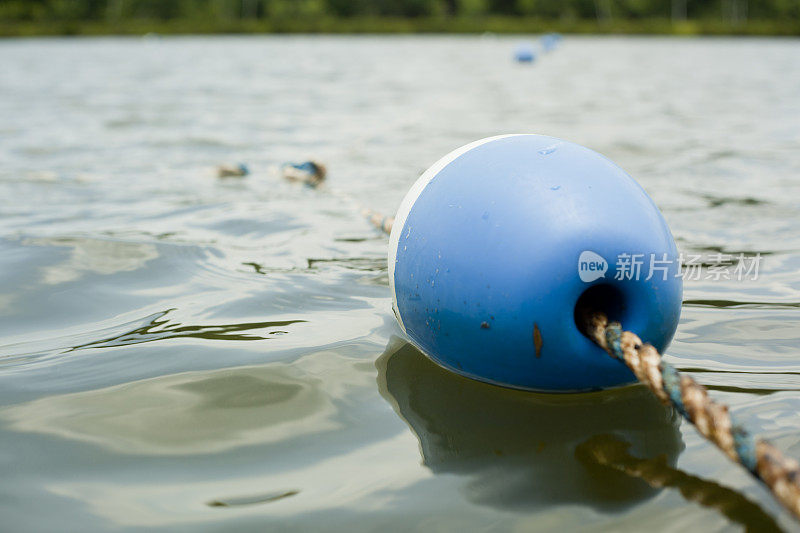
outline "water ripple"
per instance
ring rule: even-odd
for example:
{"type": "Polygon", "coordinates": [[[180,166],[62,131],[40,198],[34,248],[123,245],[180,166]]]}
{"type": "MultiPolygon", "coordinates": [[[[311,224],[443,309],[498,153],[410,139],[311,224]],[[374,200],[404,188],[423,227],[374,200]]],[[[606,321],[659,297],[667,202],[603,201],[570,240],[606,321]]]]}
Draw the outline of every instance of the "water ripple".
{"type": "Polygon", "coordinates": [[[149,316],[149,322],[142,326],[118,335],[74,346],[66,351],[72,351],[90,348],[102,348],[144,343],[179,338],[195,338],[213,340],[228,340],[243,341],[266,340],[278,335],[286,334],[285,326],[293,324],[307,322],[303,320],[271,321],[215,325],[182,325],[178,323],[171,323],[166,319],[161,320],[172,310],[169,310],[149,316]],[[242,333],[270,329],[260,335],[242,333]]]}
{"type": "Polygon", "coordinates": [[[184,338],[191,338],[218,341],[259,341],[268,340],[289,333],[287,326],[308,321],[299,319],[278,321],[248,322],[225,324],[186,325],[178,322],[170,322],[166,316],[176,309],[168,309],[125,324],[115,326],[91,333],[84,333],[70,337],[10,345],[0,347],[0,366],[6,367],[31,363],[85,349],[109,348],[184,338]],[[88,338],[96,338],[64,347],[64,341],[70,339],[78,340],[88,338]],[[116,333],[110,335],[111,330],[116,333]]]}

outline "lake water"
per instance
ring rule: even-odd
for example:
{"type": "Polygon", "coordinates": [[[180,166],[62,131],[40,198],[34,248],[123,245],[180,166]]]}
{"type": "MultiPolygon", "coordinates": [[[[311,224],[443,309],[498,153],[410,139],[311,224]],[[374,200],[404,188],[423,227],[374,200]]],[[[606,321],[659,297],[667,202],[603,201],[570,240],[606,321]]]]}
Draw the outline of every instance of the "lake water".
{"type": "Polygon", "coordinates": [[[94,531],[148,527],[173,530],[528,531],[798,529],[795,523],[754,480],[638,387],[582,395],[545,395],[506,390],[458,378],[438,368],[401,340],[390,310],[385,239],[336,196],[279,182],[268,170],[283,161],[316,158],[329,166],[331,187],[381,211],[393,212],[419,173],[448,151],[476,139],[508,132],[544,133],[584,144],[614,159],[643,185],[663,211],[683,252],[763,255],[757,281],[686,281],[682,319],[667,359],[702,382],[752,428],[795,457],[800,451],[800,41],[742,39],[566,38],[561,47],[530,65],[513,64],[514,37],[198,37],[7,40],[0,42],[0,512],[4,531],[94,531]],[[614,469],[591,461],[592,447],[615,446],[645,468],[614,469]],[[254,173],[243,180],[217,180],[214,165],[245,161],[254,173]]]}

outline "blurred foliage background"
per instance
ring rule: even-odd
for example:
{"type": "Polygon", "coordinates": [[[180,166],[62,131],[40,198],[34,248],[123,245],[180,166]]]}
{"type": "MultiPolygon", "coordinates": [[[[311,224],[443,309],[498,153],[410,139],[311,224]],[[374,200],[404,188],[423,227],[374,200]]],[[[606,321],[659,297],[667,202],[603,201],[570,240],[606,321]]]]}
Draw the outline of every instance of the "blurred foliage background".
{"type": "Polygon", "coordinates": [[[556,30],[566,32],[619,33],[800,34],[800,0],[0,0],[0,34],[13,35],[45,33],[60,34],[83,33],[136,33],[144,31],[158,31],[168,33],[258,32],[527,32],[556,30]]]}

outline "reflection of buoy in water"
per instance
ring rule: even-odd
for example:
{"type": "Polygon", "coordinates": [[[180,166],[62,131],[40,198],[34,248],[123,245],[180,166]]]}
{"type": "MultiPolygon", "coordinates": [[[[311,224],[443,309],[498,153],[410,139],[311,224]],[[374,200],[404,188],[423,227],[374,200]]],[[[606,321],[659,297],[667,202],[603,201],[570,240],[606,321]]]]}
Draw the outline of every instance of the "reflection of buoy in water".
{"type": "Polygon", "coordinates": [[[219,178],[236,177],[242,177],[247,176],[250,172],[248,167],[244,163],[240,163],[234,166],[232,165],[221,165],[217,167],[217,175],[219,178]]]}
{"type": "Polygon", "coordinates": [[[535,61],[535,53],[533,48],[529,43],[524,43],[517,46],[514,53],[514,57],[517,62],[529,63],[535,61]]]}
{"type": "Polygon", "coordinates": [[[414,185],[399,207],[390,238],[389,277],[396,317],[410,340],[433,360],[454,371],[479,380],[525,389],[560,391],[597,389],[636,381],[632,373],[582,334],[575,322],[576,309],[586,305],[605,312],[661,351],[672,338],[679,318],[682,289],[675,243],[661,214],[642,188],[614,163],[587,148],[554,138],[535,135],[506,135],[482,140],[458,149],[434,164],[414,185]]]}
{"type": "Polygon", "coordinates": [[[280,173],[283,178],[289,181],[300,182],[313,187],[319,186],[324,180],[326,176],[326,167],[320,163],[313,161],[308,161],[301,163],[286,163],[280,169],[280,173]]]}
{"type": "Polygon", "coordinates": [[[461,377],[436,366],[408,343],[394,337],[377,363],[380,392],[409,425],[419,440],[424,465],[437,474],[457,474],[470,479],[463,493],[473,502],[506,510],[528,510],[560,503],[579,503],[600,510],[619,510],[653,497],[659,492],[639,480],[600,464],[584,461],[575,454],[580,447],[583,451],[597,435],[612,436],[629,446],[630,454],[640,458],[665,457],[665,463],[673,465],[683,447],[675,413],[662,405],[644,387],[631,387],[617,390],[573,395],[553,395],[501,389],[461,377]]]}

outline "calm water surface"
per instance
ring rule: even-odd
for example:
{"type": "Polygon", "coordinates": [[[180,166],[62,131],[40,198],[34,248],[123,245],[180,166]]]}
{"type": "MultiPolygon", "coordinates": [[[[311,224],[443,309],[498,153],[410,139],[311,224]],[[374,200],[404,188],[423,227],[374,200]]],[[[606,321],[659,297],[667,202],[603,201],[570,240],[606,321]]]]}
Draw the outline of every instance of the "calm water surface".
{"type": "Polygon", "coordinates": [[[9,40],[0,42],[0,509],[4,531],[133,529],[147,527],[175,530],[529,531],[664,530],[798,529],[762,488],[637,387],[593,394],[554,396],[509,391],[459,378],[437,368],[401,340],[391,313],[383,238],[337,197],[278,182],[268,168],[283,161],[314,157],[330,165],[330,185],[379,210],[392,212],[418,174],[442,155],[472,140],[500,133],[533,131],[582,143],[612,158],[641,182],[667,217],[682,252],[763,254],[758,281],[687,281],[681,325],[667,358],[705,384],[755,430],[797,457],[800,448],[800,40],[765,40],[572,38],[531,67],[509,61],[516,40],[469,37],[246,37],[143,39],[9,40]],[[595,450],[618,449],[629,465],[645,460],[647,476],[594,462],[595,450]],[[211,173],[214,164],[247,161],[254,173],[244,180],[218,181],[211,173]]]}

